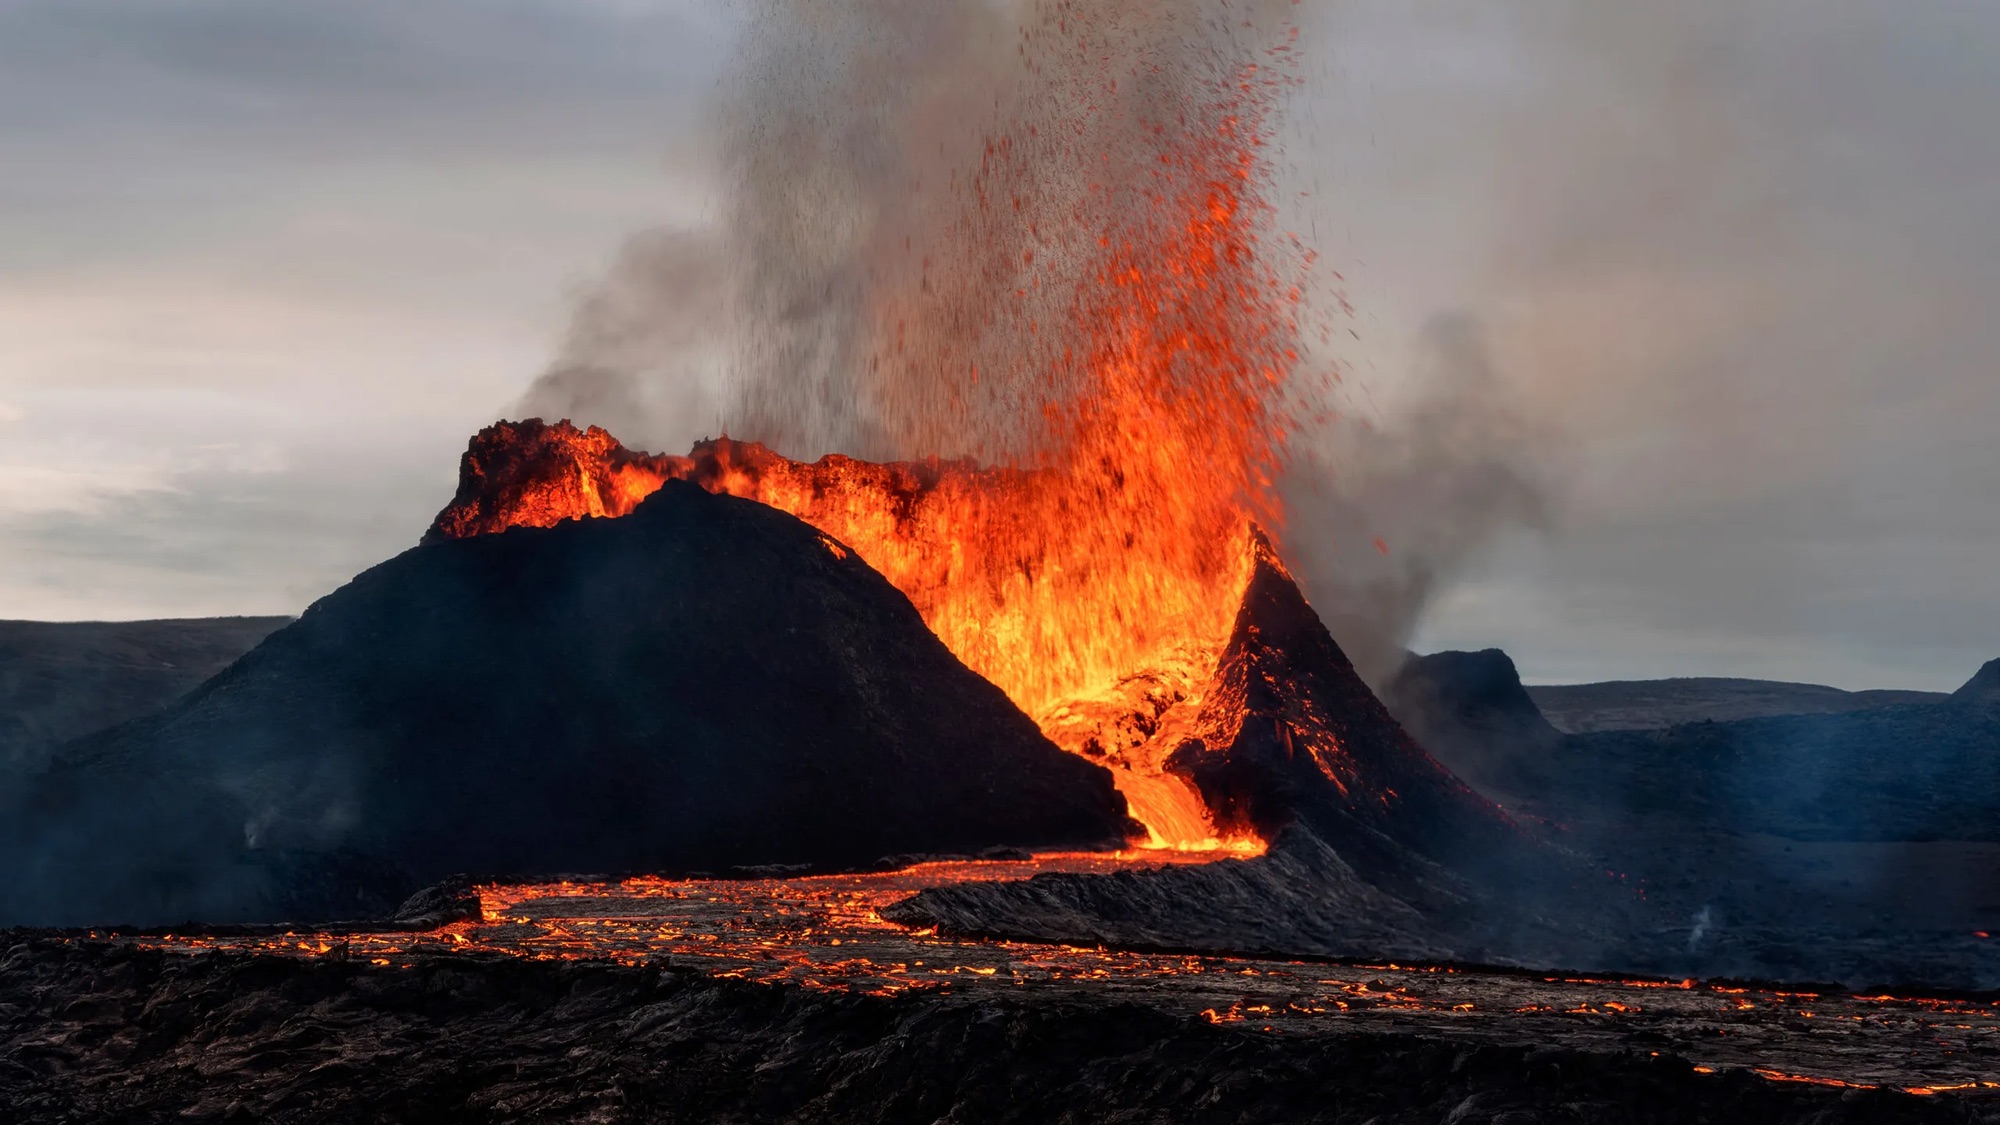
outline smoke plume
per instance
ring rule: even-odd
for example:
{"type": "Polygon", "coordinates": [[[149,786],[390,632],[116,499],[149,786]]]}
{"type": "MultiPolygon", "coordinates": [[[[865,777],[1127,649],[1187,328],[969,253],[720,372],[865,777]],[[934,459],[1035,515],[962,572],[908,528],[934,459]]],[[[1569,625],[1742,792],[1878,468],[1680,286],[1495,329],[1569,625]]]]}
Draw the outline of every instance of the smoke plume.
{"type": "Polygon", "coordinates": [[[1198,455],[1175,472],[1211,474],[1260,518],[1275,521],[1315,603],[1371,679],[1390,672],[1435,591],[1505,526],[1542,523],[1546,507],[1473,323],[1446,319],[1431,332],[1420,403],[1391,421],[1329,410],[1321,379],[1339,360],[1312,329],[1345,313],[1331,274],[1308,267],[1312,252],[1253,210],[1272,197],[1282,135],[1275,118],[1300,76],[1293,3],[1135,0],[770,0],[757,6],[714,115],[724,203],[712,233],[638,237],[580,310],[559,359],[520,405],[520,412],[599,423],[637,444],[672,450],[718,429],[806,458],[833,451],[879,460],[939,455],[1018,465],[1119,455],[1104,445],[1159,441],[1144,409],[1185,415],[1172,428],[1198,455]],[[1184,204],[1188,167],[1234,169],[1217,146],[1242,143],[1253,266],[1231,264],[1226,302],[1153,282],[1144,303],[1171,308],[1142,329],[1159,338],[1230,338],[1188,350],[1195,364],[1135,387],[1107,387],[1104,340],[1124,312],[1103,295],[1128,268],[1173,277],[1189,254],[1162,215],[1184,204]]]}
{"type": "Polygon", "coordinates": [[[1290,3],[1213,0],[947,0],[765,0],[751,14],[740,55],[715,110],[724,203],[713,234],[637,238],[582,310],[559,359],[520,406],[600,423],[624,435],[691,436],[714,424],[805,458],[832,450],[875,459],[945,455],[1019,464],[1048,439],[1036,413],[1051,400],[1073,394],[1078,340],[1063,326],[1102,281],[1100,244],[1121,231],[1136,233],[1163,202],[1162,161],[1213,140],[1219,87],[1268,81],[1242,75],[1285,44],[1290,3]]]}
{"type": "Polygon", "coordinates": [[[1424,331],[1417,365],[1402,381],[1408,403],[1388,419],[1360,411],[1340,415],[1314,435],[1318,446],[1293,466],[1284,483],[1287,511],[1293,515],[1286,542],[1295,569],[1316,608],[1366,681],[1377,687],[1402,666],[1412,636],[1433,600],[1498,538],[1514,530],[1548,531],[1553,521],[1553,491],[1547,478],[1551,436],[1509,397],[1477,321],[1462,314],[1438,317],[1424,331]]]}

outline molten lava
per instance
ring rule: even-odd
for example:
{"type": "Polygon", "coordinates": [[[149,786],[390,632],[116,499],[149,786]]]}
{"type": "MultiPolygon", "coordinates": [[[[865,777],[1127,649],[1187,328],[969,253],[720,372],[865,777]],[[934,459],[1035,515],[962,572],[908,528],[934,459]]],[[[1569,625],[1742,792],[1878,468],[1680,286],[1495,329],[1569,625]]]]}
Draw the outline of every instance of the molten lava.
{"type": "Polygon", "coordinates": [[[881,912],[916,891],[1064,872],[1100,874],[1201,862],[1206,858],[1151,851],[1143,854],[1046,854],[1014,860],[934,862],[886,872],[728,880],[680,880],[643,876],[625,880],[477,886],[479,914],[438,929],[122,936],[94,931],[60,939],[78,944],[104,941],[197,954],[220,950],[343,961],[386,971],[457,953],[539,960],[607,959],[627,965],[666,964],[716,977],[874,996],[951,991],[976,997],[988,990],[1112,990],[1118,1002],[1152,1005],[1187,1016],[1299,1036],[1353,1027],[1405,1034],[1420,1028],[1613,1052],[1641,1044],[1685,1055],[1698,1071],[1748,1069],[1770,1080],[1901,1088],[1915,1094],[1998,1089],[1987,1044],[2000,1034],[2000,1003],[1988,998],[1799,993],[1713,982],[1495,970],[1480,967],[1146,952],[1089,944],[977,939],[886,920],[881,912]],[[1810,1035],[1794,1031],[1801,1020],[1815,1025],[1810,1035]]]}
{"type": "MultiPolygon", "coordinates": [[[[689,480],[713,491],[758,501],[791,513],[857,552],[908,596],[935,632],[966,664],[1003,688],[1060,745],[1109,765],[1136,818],[1150,828],[1154,846],[1222,847],[1201,799],[1185,781],[1164,771],[1163,757],[1173,744],[1161,722],[1192,715],[1227,634],[1253,558],[1248,536],[1191,543],[1157,570],[1135,552],[1107,551],[1100,561],[1035,521],[1059,505],[1072,482],[1050,470],[984,469],[966,462],[872,464],[834,455],[809,465],[785,459],[760,445],[723,439],[700,443],[688,457],[636,454],[601,429],[529,422],[496,424],[477,436],[463,459],[459,496],[436,519],[431,538],[460,538],[578,518],[623,516],[668,480],[689,480]]],[[[1253,839],[1227,840],[1238,851],[1260,851],[1253,839]]]]}
{"type": "Polygon", "coordinates": [[[920,284],[878,295],[858,392],[894,448],[967,451],[1002,467],[935,459],[876,464],[837,455],[801,464],[751,442],[705,441],[688,458],[630,453],[603,431],[534,422],[496,426],[474,439],[457,501],[439,517],[433,535],[459,537],[588,516],[621,516],[670,478],[790,511],[855,551],[906,594],[947,647],[1039,721],[1057,744],[1106,762],[1156,846],[1223,846],[1196,792],[1162,767],[1174,724],[1193,713],[1228,635],[1252,565],[1251,528],[1283,525],[1274,484],[1302,413],[1300,286],[1310,255],[1275,229],[1266,152],[1288,44],[1233,60],[1173,63],[1142,49],[1128,74],[1103,66],[1107,44],[1093,22],[1050,17],[1022,43],[1035,74],[1067,75],[1076,88],[1043,91],[1037,115],[988,135],[981,155],[934,198],[936,260],[925,256],[920,284]],[[1110,104],[1125,106],[1116,158],[1101,145],[1110,104]]]}

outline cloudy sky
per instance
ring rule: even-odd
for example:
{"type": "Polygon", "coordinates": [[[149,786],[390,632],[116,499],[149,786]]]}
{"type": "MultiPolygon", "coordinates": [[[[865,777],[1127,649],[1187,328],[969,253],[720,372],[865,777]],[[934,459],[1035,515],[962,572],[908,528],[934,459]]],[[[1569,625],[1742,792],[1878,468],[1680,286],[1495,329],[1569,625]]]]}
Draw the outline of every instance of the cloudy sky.
{"type": "MultiPolygon", "coordinates": [[[[2000,101],[2000,9],[1984,0],[1541,0],[1327,0],[1316,14],[1283,162],[1299,215],[1356,304],[1350,408],[1384,435],[1452,419],[1425,442],[1503,445],[1546,502],[1457,553],[1416,639],[1419,648],[1504,646],[1541,681],[1708,673],[1948,690],[2000,646],[2000,101]],[[1440,364],[1441,325],[1464,346],[1440,364]]],[[[321,6],[250,0],[0,0],[0,591],[0,616],[57,619],[295,612],[360,569],[410,545],[448,494],[464,437],[502,412],[549,361],[575,301],[634,231],[701,224],[715,203],[702,118],[740,29],[724,0],[350,0],[321,6]]],[[[1374,497],[1371,517],[1396,530],[1472,520],[1467,496],[1414,489],[1374,497]]]]}

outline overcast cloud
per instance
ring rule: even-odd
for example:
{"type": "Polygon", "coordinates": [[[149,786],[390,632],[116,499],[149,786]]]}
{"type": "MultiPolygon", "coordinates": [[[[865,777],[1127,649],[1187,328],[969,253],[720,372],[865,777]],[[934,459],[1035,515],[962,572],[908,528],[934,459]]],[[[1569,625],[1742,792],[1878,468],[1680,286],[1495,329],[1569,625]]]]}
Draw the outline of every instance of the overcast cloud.
{"type": "Polygon", "coordinates": [[[1427,613],[1418,648],[1504,646],[1541,679],[1717,673],[1816,679],[1851,686],[1953,687],[2000,650],[2000,584],[1990,574],[2000,543],[2000,194],[2000,131],[1990,125],[2000,107],[2000,10],[1986,4],[1686,0],[1611,4],[1552,0],[1537,4],[1386,3],[1337,6],[1329,53],[1345,78],[1311,100],[1302,173],[1314,180],[1328,255],[1348,266],[1363,324],[1362,371],[1389,426],[1416,401],[1410,345],[1425,319],[1449,310],[1481,324],[1504,401],[1535,431],[1533,465],[1550,484],[1551,534],[1512,537],[1461,569],[1427,613]]]}
{"type": "MultiPolygon", "coordinates": [[[[1429,533],[1410,508],[1485,494],[1411,478],[1327,509],[1333,559],[1359,577],[1438,547],[1418,648],[1505,646],[1535,679],[1730,673],[1868,686],[1951,687],[2000,651],[2000,370],[2000,75],[2000,10],[1981,0],[1540,0],[1504,5],[1428,0],[1356,0],[1322,5],[1285,160],[1301,224],[1347,281],[1358,338],[1346,352],[1351,418],[1417,447],[1468,420],[1439,404],[1468,391],[1436,361],[1441,330],[1468,359],[1509,467],[1547,490],[1471,543],[1429,533]]],[[[0,616],[62,618],[291,611],[408,545],[447,496],[463,438],[514,401],[560,346],[572,302],[635,231],[697,227],[712,210],[702,117],[736,28],[720,0],[499,0],[278,5],[247,0],[13,0],[0,10],[0,523],[0,616]]],[[[1326,455],[1378,471],[1358,445],[1326,455]]]]}
{"type": "Polygon", "coordinates": [[[695,122],[729,38],[729,21],[704,4],[561,0],[275,5],[249,0],[15,0],[0,12],[0,392],[0,616],[58,618],[294,612],[363,568],[410,545],[449,493],[463,439],[515,399],[559,335],[571,302],[634,228],[697,221],[706,203],[695,122]]]}

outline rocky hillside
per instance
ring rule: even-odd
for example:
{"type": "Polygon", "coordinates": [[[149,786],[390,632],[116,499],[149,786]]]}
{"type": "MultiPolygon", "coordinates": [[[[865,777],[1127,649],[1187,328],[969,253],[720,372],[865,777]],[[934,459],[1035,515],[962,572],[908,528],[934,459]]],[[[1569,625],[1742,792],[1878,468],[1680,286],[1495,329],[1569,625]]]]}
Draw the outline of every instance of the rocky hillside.
{"type": "Polygon", "coordinates": [[[0,766],[32,764],[60,743],[155,711],[212,677],[290,619],[281,617],[235,617],[206,619],[66,623],[0,620],[0,766]]]}
{"type": "Polygon", "coordinates": [[[29,922],[306,920],[374,914],[443,875],[681,870],[765,863],[854,864],[897,852],[972,852],[991,845],[1082,846],[1119,842],[1130,827],[1106,770],[1058,749],[1000,691],[959,664],[901,594],[844,546],[780,511],[673,481],[629,516],[421,546],[362,575],[165,712],[65,746],[0,828],[12,878],[0,888],[0,921],[29,922]]]}

